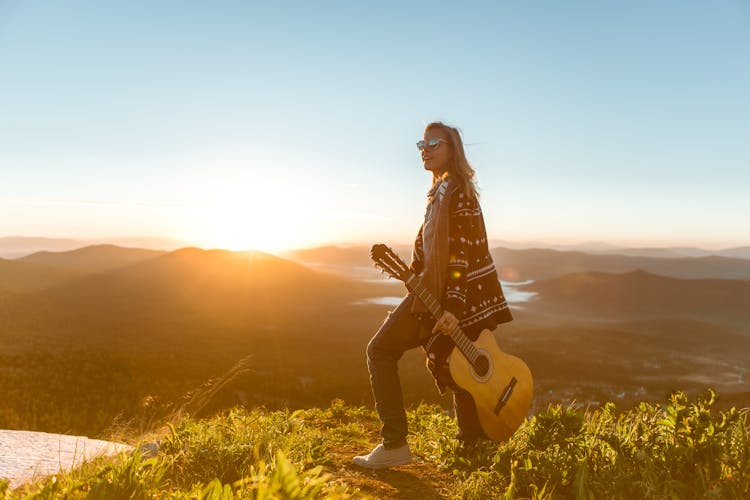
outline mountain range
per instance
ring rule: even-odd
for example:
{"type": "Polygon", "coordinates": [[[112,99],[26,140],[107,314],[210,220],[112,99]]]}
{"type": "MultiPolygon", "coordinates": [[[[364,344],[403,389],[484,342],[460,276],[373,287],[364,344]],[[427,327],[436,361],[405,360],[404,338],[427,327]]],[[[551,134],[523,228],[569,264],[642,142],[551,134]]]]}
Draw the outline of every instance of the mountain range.
{"type": "MultiPolygon", "coordinates": [[[[273,407],[324,404],[336,396],[358,403],[370,402],[364,347],[392,308],[362,299],[404,294],[400,282],[369,279],[374,272],[367,247],[314,249],[290,254],[295,260],[257,251],[236,252],[189,247],[167,252],[99,245],[62,252],[35,253],[15,260],[0,259],[0,396],[8,410],[0,414],[0,426],[24,425],[28,428],[57,431],[99,429],[122,411],[137,412],[149,394],[172,399],[251,353],[254,370],[228,393],[241,401],[273,407]]],[[[744,398],[750,388],[747,378],[750,347],[750,279],[678,278],[643,270],[605,272],[586,268],[598,264],[625,269],[626,264],[682,262],[678,271],[691,275],[690,261],[705,272],[727,273],[727,269],[710,265],[710,258],[668,259],[584,254],[580,252],[495,249],[502,271],[516,269],[520,277],[534,276],[534,281],[517,287],[538,294],[526,304],[512,307],[515,320],[495,331],[503,349],[526,360],[535,375],[538,406],[557,401],[638,400],[662,397],[670,387],[698,390],[710,383],[734,398],[744,398]]],[[[407,402],[440,401],[424,368],[423,353],[417,349],[406,354],[400,367],[407,402]]],[[[743,259],[712,258],[727,261],[741,270],[743,259]]]]}
{"type": "MultiPolygon", "coordinates": [[[[592,254],[609,254],[663,258],[719,256],[733,258],[750,259],[750,246],[745,246],[715,250],[708,250],[696,247],[624,247],[596,241],[573,244],[552,244],[540,241],[512,241],[492,239],[489,246],[516,250],[533,249],[546,249],[564,251],[582,252],[592,254]]],[[[0,237],[0,258],[18,258],[35,252],[44,251],[57,252],[71,250],[86,246],[104,244],[162,250],[173,250],[190,245],[186,242],[169,238],[151,237],[121,237],[92,240],[19,236],[0,237]]],[[[316,252],[318,248],[291,250],[288,252],[316,252]]],[[[392,248],[410,247],[410,245],[396,244],[392,248]]],[[[350,248],[363,245],[345,245],[350,248]]]]}
{"type": "MultiPolygon", "coordinates": [[[[693,278],[750,279],[750,259],[714,256],[692,257],[649,257],[625,255],[593,254],[576,251],[565,251],[546,249],[512,249],[500,247],[494,247],[490,250],[502,281],[514,282],[549,278],[569,273],[593,271],[599,272],[620,273],[630,272],[639,269],[652,273],[678,278],[693,278]]],[[[285,252],[284,256],[295,261],[329,270],[350,273],[355,267],[358,274],[376,276],[369,255],[369,247],[359,246],[345,248],[331,246],[285,252]]],[[[402,245],[393,247],[405,262],[409,262],[411,251],[410,247],[402,245]]]]}

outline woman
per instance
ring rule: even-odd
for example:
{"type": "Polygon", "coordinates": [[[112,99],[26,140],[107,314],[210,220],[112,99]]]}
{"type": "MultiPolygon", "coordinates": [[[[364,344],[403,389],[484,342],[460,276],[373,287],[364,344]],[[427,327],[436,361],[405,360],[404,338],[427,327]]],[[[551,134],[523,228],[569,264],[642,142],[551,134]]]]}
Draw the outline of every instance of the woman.
{"type": "MultiPolygon", "coordinates": [[[[366,455],[354,457],[354,463],[364,467],[379,469],[410,463],[412,459],[406,439],[408,431],[397,364],[404,352],[424,344],[433,334],[442,333],[448,335],[458,326],[474,341],[484,328],[492,330],[499,324],[513,319],[502,291],[488,247],[486,231],[474,181],[475,172],[467,161],[459,131],[441,122],[433,122],[426,126],[422,139],[417,144],[425,170],[431,172],[433,184],[429,192],[425,220],[418,233],[413,250],[411,268],[434,297],[439,297],[445,312],[435,321],[421,302],[409,293],[397,308],[389,315],[367,346],[367,361],[376,408],[382,423],[381,435],[384,441],[366,455]]],[[[454,407],[460,431],[458,438],[465,445],[484,437],[471,396],[465,391],[454,387],[454,407]]]]}

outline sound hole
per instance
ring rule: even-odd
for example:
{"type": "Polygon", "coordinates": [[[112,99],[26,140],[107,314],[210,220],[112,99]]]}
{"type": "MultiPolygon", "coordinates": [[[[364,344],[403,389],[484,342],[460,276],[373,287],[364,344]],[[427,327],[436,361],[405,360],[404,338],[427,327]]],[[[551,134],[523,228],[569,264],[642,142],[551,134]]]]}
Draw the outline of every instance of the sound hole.
{"type": "Polygon", "coordinates": [[[485,355],[480,355],[476,360],[473,366],[475,372],[479,377],[483,377],[488,373],[489,369],[489,360],[485,355]]]}

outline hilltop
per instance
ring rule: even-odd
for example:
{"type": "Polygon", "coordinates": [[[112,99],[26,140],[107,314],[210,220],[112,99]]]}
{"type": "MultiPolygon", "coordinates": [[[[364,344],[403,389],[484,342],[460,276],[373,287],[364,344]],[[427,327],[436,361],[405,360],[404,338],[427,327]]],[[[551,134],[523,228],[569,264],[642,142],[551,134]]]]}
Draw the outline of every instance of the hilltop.
{"type": "Polygon", "coordinates": [[[619,413],[612,402],[593,412],[552,405],[529,418],[508,442],[497,444],[485,441],[475,448],[458,450],[453,436],[457,430],[454,421],[436,406],[422,405],[407,412],[412,433],[408,438],[416,462],[387,471],[371,471],[357,468],[350,462],[353,455],[370,449],[377,441],[378,420],[371,410],[334,401],[327,409],[269,411],[261,408],[236,408],[208,419],[183,418],[168,425],[158,439],[158,449],[151,458],[140,453],[121,455],[119,459],[104,459],[8,493],[0,480],[0,492],[10,498],[130,498],[147,498],[167,495],[171,498],[275,498],[317,499],[322,498],[426,499],[445,498],[485,499],[490,498],[613,498],[746,498],[750,491],[750,425],[747,410],[714,411],[715,394],[690,402],[683,393],[675,393],[662,405],[642,403],[631,410],[619,413]]]}

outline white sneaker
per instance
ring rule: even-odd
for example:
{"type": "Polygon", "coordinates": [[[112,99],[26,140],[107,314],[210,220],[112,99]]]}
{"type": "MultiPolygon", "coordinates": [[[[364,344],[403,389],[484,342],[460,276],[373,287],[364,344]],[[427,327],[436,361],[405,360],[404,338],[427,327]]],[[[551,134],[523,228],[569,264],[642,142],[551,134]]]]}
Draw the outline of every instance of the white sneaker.
{"type": "Polygon", "coordinates": [[[381,443],[367,455],[353,457],[353,461],[356,465],[372,469],[381,469],[408,464],[413,461],[408,444],[402,446],[394,449],[386,449],[381,443]]]}

